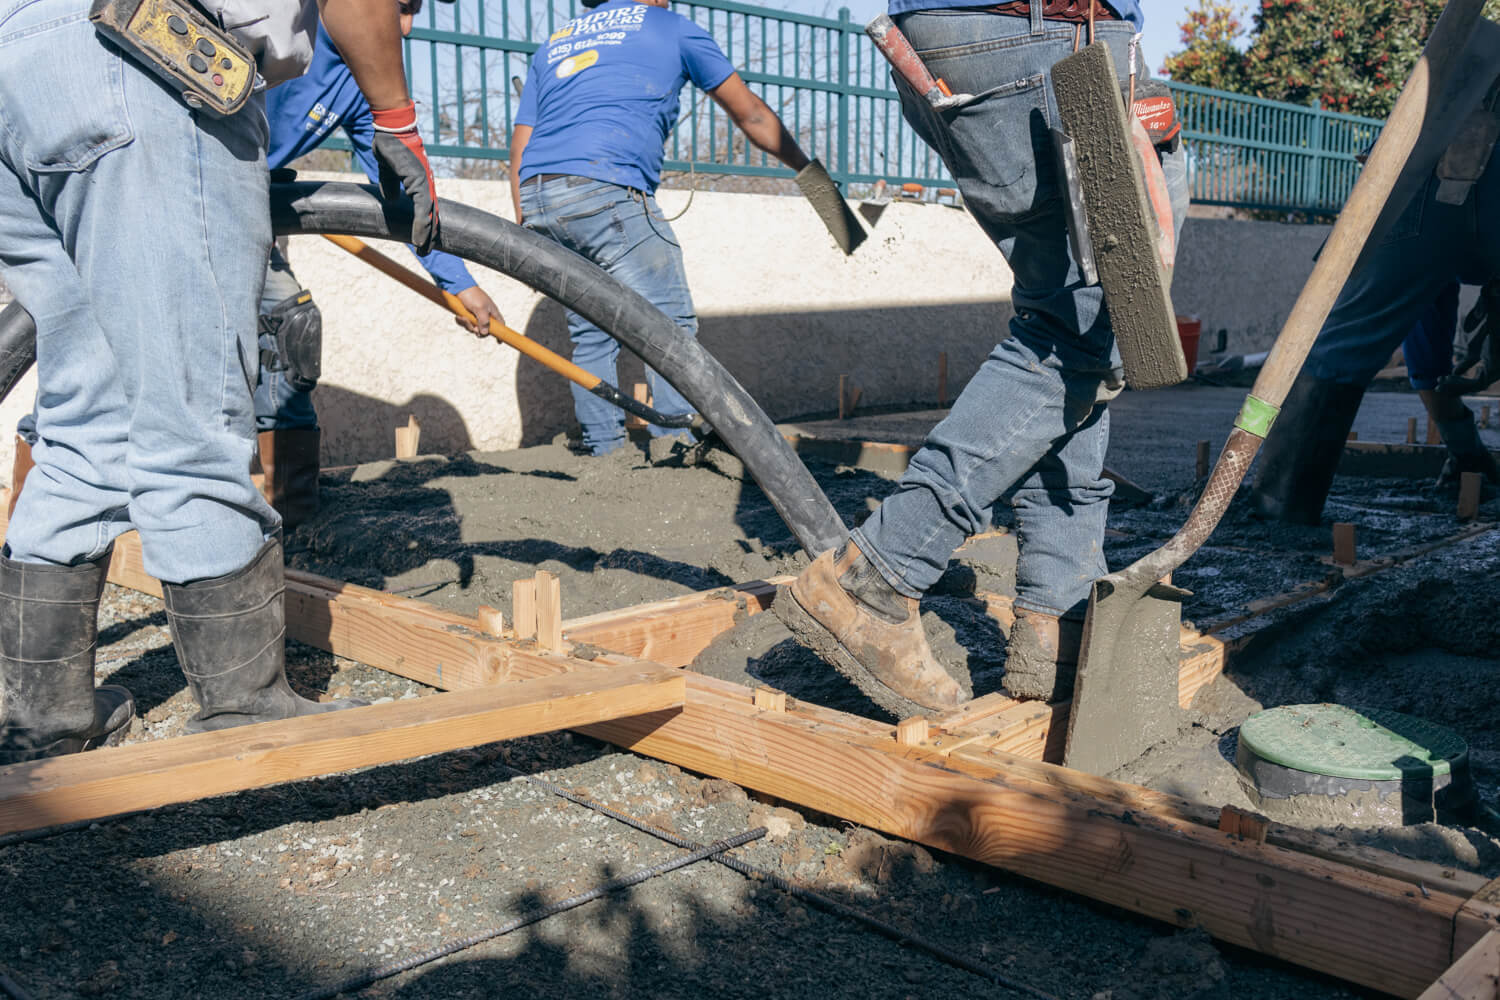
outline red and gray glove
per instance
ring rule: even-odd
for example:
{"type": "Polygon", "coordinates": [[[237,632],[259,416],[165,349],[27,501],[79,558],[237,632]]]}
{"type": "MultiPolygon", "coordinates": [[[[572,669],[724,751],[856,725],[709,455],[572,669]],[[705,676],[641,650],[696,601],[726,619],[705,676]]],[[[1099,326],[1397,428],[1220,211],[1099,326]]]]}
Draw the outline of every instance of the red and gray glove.
{"type": "Polygon", "coordinates": [[[413,202],[412,244],[421,255],[430,252],[439,234],[439,215],[432,172],[416,123],[415,103],[410,101],[402,107],[373,111],[374,127],[373,152],[378,164],[379,185],[382,197],[389,201],[399,199],[403,189],[413,202]]]}

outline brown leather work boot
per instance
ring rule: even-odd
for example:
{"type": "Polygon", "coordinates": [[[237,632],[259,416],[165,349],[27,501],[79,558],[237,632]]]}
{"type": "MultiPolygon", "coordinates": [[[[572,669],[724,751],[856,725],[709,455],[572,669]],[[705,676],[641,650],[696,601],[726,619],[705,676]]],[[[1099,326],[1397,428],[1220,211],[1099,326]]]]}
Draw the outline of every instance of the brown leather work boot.
{"type": "Polygon", "coordinates": [[[838,553],[825,552],[776,598],[773,609],[797,639],[844,675],[876,703],[899,717],[953,709],[970,696],[933,657],[922,629],[917,600],[898,594],[850,540],[838,553]]]}
{"type": "Polygon", "coordinates": [[[320,430],[316,428],[295,428],[263,431],[258,434],[260,468],[264,477],[260,490],[269,504],[282,515],[284,528],[289,531],[315,515],[319,508],[319,460],[320,430]]]}
{"type": "Polygon", "coordinates": [[[25,438],[18,434],[15,438],[15,448],[11,481],[11,488],[9,503],[7,510],[7,521],[12,516],[20,496],[21,490],[28,473],[34,465],[31,453],[31,447],[25,438]]]}
{"type": "Polygon", "coordinates": [[[1003,687],[1015,698],[1051,701],[1068,696],[1072,690],[1083,631],[1083,622],[1075,619],[1062,618],[1018,607],[1008,641],[1003,687]]]}

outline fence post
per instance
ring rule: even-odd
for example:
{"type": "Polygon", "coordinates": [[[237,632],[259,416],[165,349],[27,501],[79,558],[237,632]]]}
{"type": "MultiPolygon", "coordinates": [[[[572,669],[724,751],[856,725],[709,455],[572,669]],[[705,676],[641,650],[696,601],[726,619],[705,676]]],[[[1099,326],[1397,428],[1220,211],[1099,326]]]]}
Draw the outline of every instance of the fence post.
{"type": "Polygon", "coordinates": [[[841,184],[847,183],[848,171],[848,145],[850,120],[849,113],[849,57],[850,53],[849,36],[852,29],[849,9],[841,6],[838,17],[840,23],[838,48],[839,76],[837,158],[834,179],[841,184]]]}
{"type": "Polygon", "coordinates": [[[1319,197],[1322,175],[1325,113],[1320,106],[1312,111],[1313,118],[1309,130],[1309,148],[1311,155],[1307,160],[1308,172],[1303,181],[1303,202],[1310,210],[1314,210],[1321,205],[1319,197]]]}

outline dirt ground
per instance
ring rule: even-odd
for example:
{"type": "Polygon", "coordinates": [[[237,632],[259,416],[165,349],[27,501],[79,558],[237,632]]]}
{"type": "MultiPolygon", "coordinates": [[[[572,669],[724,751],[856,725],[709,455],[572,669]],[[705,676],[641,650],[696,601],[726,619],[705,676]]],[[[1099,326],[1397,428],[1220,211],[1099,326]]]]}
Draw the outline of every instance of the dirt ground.
{"type": "MultiPolygon", "coordinates": [[[[747,795],[742,789],[565,733],[158,810],[36,840],[0,843],[0,964],[36,997],[290,997],[483,930],[540,905],[680,854],[679,849],[546,793],[509,770],[540,775],[701,843],[765,824],[771,833],[736,856],[922,934],[1041,991],[1079,1000],[1159,1000],[1230,995],[1253,1000],[1366,995],[1329,980],[945,855],[747,795]]],[[[369,466],[323,479],[324,512],[288,539],[292,565],[465,611],[487,603],[509,611],[510,580],[542,568],[559,574],[568,618],[798,569],[803,558],[772,510],[730,456],[634,453],[592,461],[555,446],[369,466]]],[[[383,982],[361,996],[786,996],[889,997],[1018,995],[715,865],[703,862],[383,982]]],[[[1496,729],[1498,552],[1490,532],[1277,614],[1226,676],[1200,694],[1177,737],[1117,775],[1213,804],[1245,804],[1229,763],[1237,724],[1258,706],[1324,699],[1417,712],[1469,738],[1481,799],[1493,802],[1500,774],[1496,729]]],[[[1220,441],[1219,414],[1239,392],[1165,392],[1137,420],[1117,419],[1110,461],[1158,494],[1150,505],[1112,510],[1109,562],[1119,566],[1157,545],[1181,523],[1195,489],[1191,434],[1164,443],[1160,426],[1173,406],[1215,413],[1192,430],[1220,441]]],[[[1185,613],[1202,625],[1236,616],[1248,601],[1330,576],[1328,529],[1272,530],[1234,510],[1210,544],[1175,577],[1194,592],[1185,613]]],[[[131,687],[143,714],[132,741],[175,736],[193,710],[172,654],[159,601],[111,586],[104,599],[100,677],[131,687]]],[[[1004,636],[963,597],[1012,585],[1006,540],[961,552],[923,613],[938,655],[982,694],[1003,683],[1004,636]]],[[[1457,532],[1452,501],[1415,482],[1339,478],[1329,516],[1357,524],[1361,559],[1389,554],[1457,532]]],[[[724,677],[757,678],[805,698],[877,717],[880,710],[789,641],[766,614],[723,637],[694,665],[724,677]]],[[[1341,832],[1401,852],[1500,875],[1500,843],[1482,818],[1477,825],[1341,832]]],[[[379,699],[421,697],[420,685],[293,643],[288,673],[301,690],[379,699]]],[[[852,524],[894,485],[864,468],[814,467],[842,516],[852,524]]],[[[1500,502],[1487,502],[1480,516],[1500,519],[1500,502]]],[[[1413,396],[1377,406],[1418,406],[1413,396]]]]}

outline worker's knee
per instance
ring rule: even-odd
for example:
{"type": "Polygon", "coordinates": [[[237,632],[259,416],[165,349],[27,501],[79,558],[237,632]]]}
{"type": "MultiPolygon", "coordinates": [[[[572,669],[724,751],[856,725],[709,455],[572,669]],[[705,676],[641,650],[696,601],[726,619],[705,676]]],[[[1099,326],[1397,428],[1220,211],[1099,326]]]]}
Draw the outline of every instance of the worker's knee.
{"type": "Polygon", "coordinates": [[[317,385],[321,371],[322,329],[320,310],[312,300],[311,293],[300,289],[296,294],[283,299],[260,317],[261,347],[261,369],[268,371],[286,372],[288,381],[298,392],[308,392],[317,385]]]}

